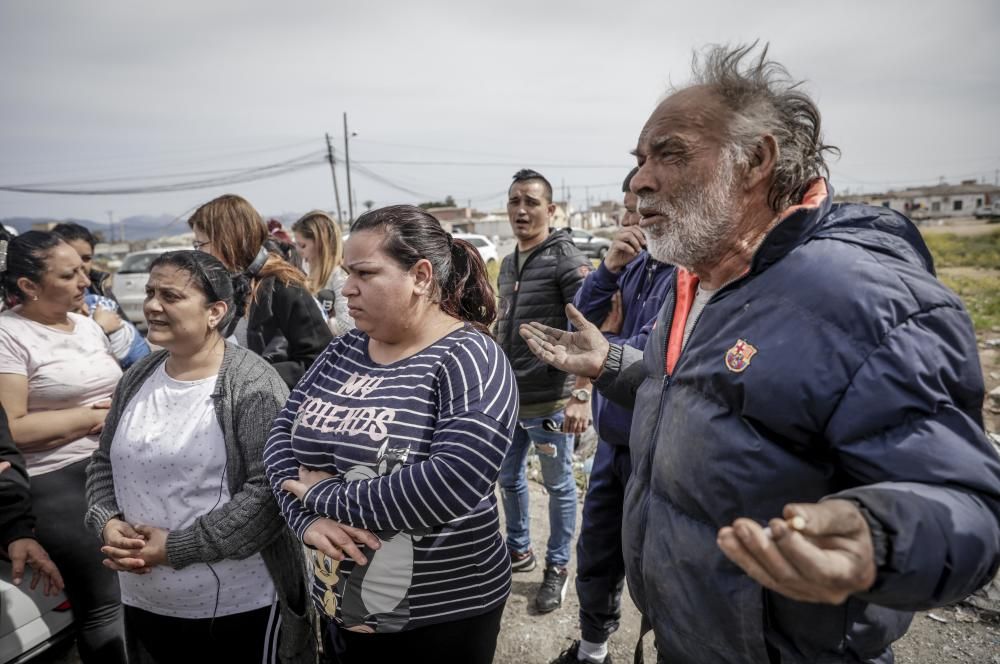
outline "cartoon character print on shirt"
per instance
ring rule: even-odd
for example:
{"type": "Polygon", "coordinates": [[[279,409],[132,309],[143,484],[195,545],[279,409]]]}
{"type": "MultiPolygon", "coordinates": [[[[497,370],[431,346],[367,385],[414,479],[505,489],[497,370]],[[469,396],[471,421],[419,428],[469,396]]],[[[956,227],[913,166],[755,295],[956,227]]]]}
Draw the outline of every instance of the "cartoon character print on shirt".
{"type": "MultiPolygon", "coordinates": [[[[423,534],[381,530],[374,534],[383,542],[377,551],[365,551],[369,563],[365,566],[355,566],[348,577],[340,579],[338,588],[341,599],[341,619],[348,630],[385,633],[402,631],[409,620],[409,602],[408,595],[412,580],[414,560],[413,543],[422,539],[423,534]],[[376,626],[373,630],[370,622],[375,622],[376,626]]],[[[344,477],[348,481],[361,480],[390,475],[404,466],[410,450],[406,447],[390,448],[388,440],[380,449],[375,468],[358,465],[348,470],[344,477]]]]}
{"type": "MultiPolygon", "coordinates": [[[[368,565],[354,566],[348,575],[340,575],[340,563],[319,552],[313,552],[314,575],[323,589],[322,607],[327,616],[334,617],[340,600],[340,618],[345,628],[357,631],[386,633],[401,631],[410,619],[408,595],[413,573],[413,542],[420,540],[424,534],[382,530],[374,533],[383,543],[377,552],[365,548],[368,565]]],[[[348,407],[311,396],[305,399],[300,407],[292,427],[292,437],[300,427],[322,432],[364,437],[376,443],[381,442],[372,465],[360,464],[350,467],[342,476],[348,482],[390,475],[404,467],[410,451],[407,446],[391,447],[387,427],[395,418],[395,409],[379,407],[348,407]]],[[[355,374],[336,391],[338,395],[367,397],[384,379],[355,374]]]]}

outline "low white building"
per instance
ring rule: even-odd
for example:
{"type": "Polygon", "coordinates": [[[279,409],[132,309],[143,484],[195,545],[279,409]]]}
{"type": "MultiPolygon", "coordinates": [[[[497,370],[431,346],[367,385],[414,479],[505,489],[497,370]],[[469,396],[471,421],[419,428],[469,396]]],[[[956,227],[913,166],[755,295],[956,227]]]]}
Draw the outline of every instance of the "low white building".
{"type": "Polygon", "coordinates": [[[863,203],[891,208],[915,219],[962,217],[972,216],[976,208],[1000,200],[1000,186],[978,183],[974,180],[968,180],[956,185],[943,183],[938,185],[908,188],[901,190],[891,190],[884,193],[856,194],[835,197],[838,201],[863,203]]]}

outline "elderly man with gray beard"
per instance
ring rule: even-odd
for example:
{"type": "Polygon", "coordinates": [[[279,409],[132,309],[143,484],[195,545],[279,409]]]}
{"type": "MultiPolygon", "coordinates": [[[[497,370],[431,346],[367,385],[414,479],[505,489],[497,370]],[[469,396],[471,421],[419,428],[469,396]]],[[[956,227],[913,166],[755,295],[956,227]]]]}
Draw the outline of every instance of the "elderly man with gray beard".
{"type": "Polygon", "coordinates": [[[592,377],[603,395],[635,408],[630,443],[633,465],[623,513],[623,551],[631,596],[654,631],[661,662],[893,662],[891,643],[905,633],[914,611],[959,600],[987,582],[1000,566],[1000,460],[982,429],[983,384],[973,327],[959,299],[935,279],[931,257],[913,223],[891,209],[832,203],[818,108],[784,69],[753,47],[711,48],[697,61],[693,83],[670,94],[649,117],[634,151],[640,167],[632,182],[651,256],[680,268],[643,352],[611,344],[572,307],[568,315],[578,331],[568,332],[534,323],[520,327],[529,346],[543,361],[575,375],[592,377]]]}

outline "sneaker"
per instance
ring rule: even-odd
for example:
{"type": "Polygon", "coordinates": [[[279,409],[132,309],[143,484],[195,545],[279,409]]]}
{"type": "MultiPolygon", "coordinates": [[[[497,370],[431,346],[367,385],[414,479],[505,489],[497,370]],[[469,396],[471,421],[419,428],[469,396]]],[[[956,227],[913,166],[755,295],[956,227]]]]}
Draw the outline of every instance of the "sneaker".
{"type": "Polygon", "coordinates": [[[560,608],[567,590],[568,574],[567,569],[549,565],[545,570],[541,586],[536,597],[536,608],[541,613],[546,613],[560,608]]]}
{"type": "MultiPolygon", "coordinates": [[[[559,656],[550,662],[550,664],[579,664],[582,662],[586,664],[592,661],[579,659],[579,652],[580,640],[575,640],[568,648],[561,652],[559,656]]],[[[613,664],[610,654],[608,654],[600,664],[613,664]]]]}
{"type": "Polygon", "coordinates": [[[520,553],[510,551],[510,557],[512,572],[530,572],[536,568],[537,562],[532,549],[529,548],[526,552],[520,553]]]}

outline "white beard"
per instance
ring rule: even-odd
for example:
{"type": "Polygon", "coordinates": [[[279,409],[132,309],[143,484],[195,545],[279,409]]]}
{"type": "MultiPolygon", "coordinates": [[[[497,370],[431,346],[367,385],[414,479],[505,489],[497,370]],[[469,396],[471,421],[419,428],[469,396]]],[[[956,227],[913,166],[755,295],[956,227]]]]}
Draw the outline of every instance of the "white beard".
{"type": "Polygon", "coordinates": [[[729,155],[723,154],[719,170],[706,187],[686,187],[676,194],[673,201],[652,196],[640,197],[638,208],[654,210],[663,217],[657,224],[643,228],[647,241],[647,249],[652,257],[661,262],[676,265],[690,269],[697,265],[711,264],[718,259],[737,222],[734,212],[734,161],[729,155]]]}

